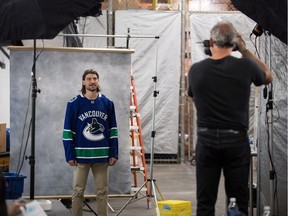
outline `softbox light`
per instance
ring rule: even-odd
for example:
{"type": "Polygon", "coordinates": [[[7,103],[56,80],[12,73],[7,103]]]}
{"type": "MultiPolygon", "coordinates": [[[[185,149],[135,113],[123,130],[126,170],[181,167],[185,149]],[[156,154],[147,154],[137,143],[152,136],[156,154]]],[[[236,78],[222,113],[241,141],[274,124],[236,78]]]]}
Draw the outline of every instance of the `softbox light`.
{"type": "Polygon", "coordinates": [[[97,16],[101,15],[101,3],[104,0],[0,0],[0,41],[2,41],[32,39],[52,39],[62,30],[74,20],[82,16],[97,16]]]}
{"type": "Polygon", "coordinates": [[[276,0],[278,1],[272,0],[233,0],[231,1],[235,8],[236,8],[250,18],[255,21],[258,25],[262,26],[265,30],[272,34],[280,40],[286,44],[287,44],[287,0],[276,0]]]}

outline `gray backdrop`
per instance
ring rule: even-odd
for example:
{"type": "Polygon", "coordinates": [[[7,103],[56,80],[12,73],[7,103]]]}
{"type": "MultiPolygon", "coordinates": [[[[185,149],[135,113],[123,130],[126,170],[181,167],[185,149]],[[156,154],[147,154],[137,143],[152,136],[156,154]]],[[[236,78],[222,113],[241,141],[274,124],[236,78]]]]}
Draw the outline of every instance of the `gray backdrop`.
{"type": "MultiPolygon", "coordinates": [[[[102,93],[112,100],[115,104],[119,134],[119,160],[116,166],[110,168],[110,183],[109,187],[110,193],[130,193],[131,187],[130,177],[129,148],[129,106],[131,55],[128,53],[116,53],[91,51],[78,49],[62,50],[51,50],[44,50],[39,57],[36,64],[36,75],[38,87],[42,92],[37,95],[36,104],[36,120],[35,143],[36,152],[35,185],[35,195],[71,195],[71,189],[73,168],[68,165],[65,160],[62,138],[63,122],[67,101],[79,93],[83,71],[90,68],[96,69],[100,75],[100,84],[103,89],[102,93]]],[[[10,172],[16,172],[19,168],[24,153],[19,153],[24,150],[31,117],[31,96],[30,92],[31,84],[31,73],[33,62],[33,54],[32,50],[18,50],[11,49],[11,72],[10,76],[11,94],[11,144],[11,153],[10,172]]],[[[30,187],[30,167],[27,160],[25,160],[20,174],[26,175],[23,195],[29,195],[30,187]]],[[[86,194],[95,194],[92,175],[90,174],[87,186],[86,194]]],[[[28,140],[26,155],[31,155],[31,140],[28,140]]]]}

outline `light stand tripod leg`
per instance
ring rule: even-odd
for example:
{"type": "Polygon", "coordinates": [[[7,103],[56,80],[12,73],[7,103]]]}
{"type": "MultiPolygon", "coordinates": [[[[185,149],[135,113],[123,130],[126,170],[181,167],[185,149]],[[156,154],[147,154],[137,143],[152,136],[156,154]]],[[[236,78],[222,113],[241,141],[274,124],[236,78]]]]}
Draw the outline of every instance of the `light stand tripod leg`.
{"type": "Polygon", "coordinates": [[[155,189],[155,186],[154,181],[156,180],[151,180],[151,189],[153,192],[153,194],[151,194],[152,198],[154,202],[156,215],[159,216],[160,216],[160,213],[158,205],[157,197],[155,189]]]}
{"type": "Polygon", "coordinates": [[[156,180],[153,180],[155,186],[157,191],[161,198],[161,200],[165,200],[162,194],[161,193],[160,189],[159,188],[156,183],[156,180]]]}
{"type": "Polygon", "coordinates": [[[153,202],[155,206],[155,209],[157,216],[160,216],[160,213],[158,205],[157,193],[155,192],[157,191],[161,198],[161,200],[164,200],[164,198],[160,191],[158,185],[157,187],[156,181],[155,179],[151,180],[149,180],[151,179],[147,180],[151,182],[151,192],[154,192],[152,193],[151,194],[151,195],[153,202]]]}
{"type": "Polygon", "coordinates": [[[138,194],[145,185],[146,185],[147,181],[145,181],[135,194],[129,199],[119,211],[116,215],[116,216],[120,215],[121,212],[125,209],[128,204],[130,204],[130,203],[138,194]]]}
{"type": "Polygon", "coordinates": [[[84,201],[83,201],[85,205],[89,208],[90,211],[94,213],[95,216],[97,216],[97,214],[85,200],[84,198],[84,201]]]}
{"type": "Polygon", "coordinates": [[[112,206],[111,206],[109,202],[107,202],[107,204],[111,211],[114,213],[115,211],[112,206]]]}
{"type": "MultiPolygon", "coordinates": [[[[97,214],[93,209],[87,202],[88,201],[83,200],[85,201],[83,201],[85,205],[89,208],[90,211],[94,213],[95,216],[97,216],[97,214]]],[[[108,201],[107,204],[108,206],[112,212],[115,212],[111,205],[110,205],[108,201]]]]}

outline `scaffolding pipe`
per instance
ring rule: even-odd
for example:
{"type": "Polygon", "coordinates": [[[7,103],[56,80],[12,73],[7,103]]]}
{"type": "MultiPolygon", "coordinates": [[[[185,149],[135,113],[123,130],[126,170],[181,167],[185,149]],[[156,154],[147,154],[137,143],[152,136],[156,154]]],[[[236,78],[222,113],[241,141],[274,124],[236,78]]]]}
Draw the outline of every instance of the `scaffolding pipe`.
{"type": "MultiPolygon", "coordinates": [[[[108,35],[112,35],[114,34],[113,30],[114,26],[113,17],[113,5],[112,0],[109,0],[108,8],[107,27],[107,33],[108,35]]],[[[108,37],[107,39],[107,43],[108,47],[113,47],[114,45],[113,39],[112,37],[108,37]]]]}
{"type": "MultiPolygon", "coordinates": [[[[157,9],[158,1],[159,0],[153,0],[152,3],[152,9],[155,10],[157,9]]],[[[167,4],[171,5],[172,4],[172,0],[167,0],[167,4]]]]}
{"type": "Polygon", "coordinates": [[[184,163],[185,159],[185,21],[186,15],[185,17],[186,2],[185,0],[181,0],[181,69],[180,96],[180,125],[181,143],[180,150],[181,154],[180,155],[180,159],[181,163],[184,163]]]}
{"type": "Polygon", "coordinates": [[[156,10],[157,6],[158,0],[153,0],[152,3],[152,9],[155,10],[156,10]]]}
{"type": "Polygon", "coordinates": [[[159,36],[145,35],[129,35],[131,34],[127,35],[107,35],[91,34],[59,34],[56,36],[63,36],[80,37],[104,37],[121,38],[128,38],[126,37],[133,38],[153,38],[157,39],[161,38],[159,36]]]}

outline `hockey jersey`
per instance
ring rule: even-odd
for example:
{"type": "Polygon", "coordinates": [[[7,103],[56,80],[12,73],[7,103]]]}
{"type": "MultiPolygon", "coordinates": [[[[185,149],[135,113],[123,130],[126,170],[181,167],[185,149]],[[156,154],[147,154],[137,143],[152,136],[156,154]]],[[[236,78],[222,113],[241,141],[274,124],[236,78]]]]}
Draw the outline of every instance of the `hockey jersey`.
{"type": "Polygon", "coordinates": [[[67,103],[64,125],[63,136],[63,145],[64,145],[66,161],[75,160],[79,163],[104,163],[108,162],[109,158],[112,157],[118,158],[118,134],[114,103],[102,94],[99,93],[98,97],[94,100],[89,100],[81,94],[75,97],[67,103]]]}

